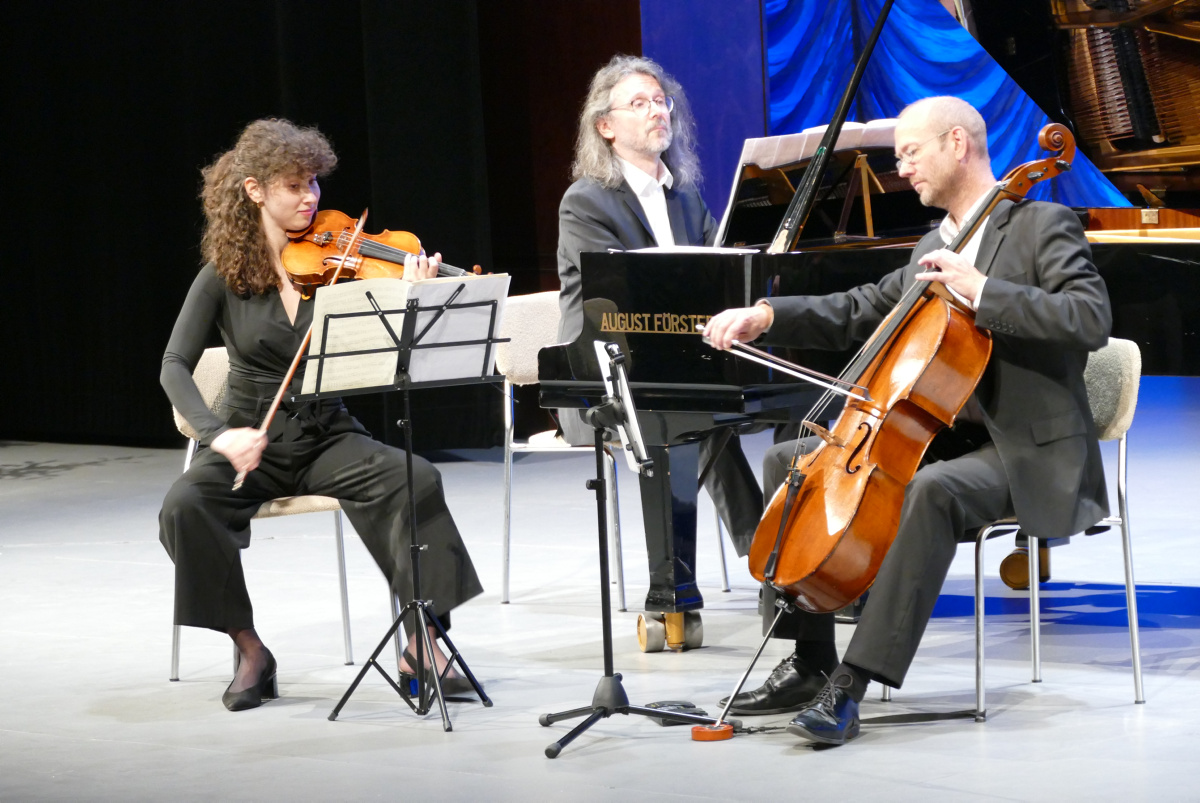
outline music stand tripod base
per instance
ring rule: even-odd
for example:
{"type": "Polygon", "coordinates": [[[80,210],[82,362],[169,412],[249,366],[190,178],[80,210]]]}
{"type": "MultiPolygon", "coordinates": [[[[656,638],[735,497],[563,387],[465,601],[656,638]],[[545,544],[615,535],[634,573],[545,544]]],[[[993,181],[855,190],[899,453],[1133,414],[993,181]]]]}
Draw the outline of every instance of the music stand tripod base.
{"type": "Polygon", "coordinates": [[[395,681],[378,661],[378,657],[386,648],[407,616],[415,616],[414,631],[423,635],[418,641],[417,660],[422,661],[421,654],[432,654],[432,641],[427,628],[433,626],[450,651],[447,669],[456,664],[469,681],[485,707],[492,707],[493,703],[473,674],[450,639],[440,620],[430,612],[428,600],[413,600],[405,605],[374,651],[366,661],[356,677],[327,718],[333,722],[368,672],[372,667],[378,671],[415,714],[423,716],[431,711],[435,700],[439,707],[445,732],[453,731],[446,707],[446,696],[442,687],[442,676],[436,672],[428,673],[433,682],[427,681],[425,672],[415,672],[417,688],[415,695],[395,681]]]}

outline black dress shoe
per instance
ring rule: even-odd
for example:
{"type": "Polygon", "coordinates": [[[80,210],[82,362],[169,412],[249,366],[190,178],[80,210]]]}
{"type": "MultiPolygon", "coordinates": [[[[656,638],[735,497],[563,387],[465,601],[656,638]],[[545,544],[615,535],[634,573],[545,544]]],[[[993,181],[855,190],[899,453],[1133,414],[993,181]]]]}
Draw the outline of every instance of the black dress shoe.
{"type": "MultiPolygon", "coordinates": [[[[754,690],[740,693],[734,697],[729,713],[746,716],[778,714],[797,710],[814,699],[825,685],[825,677],[820,673],[812,670],[793,653],[778,664],[763,685],[754,690]]],[[[723,708],[728,701],[727,697],[719,702],[723,708]]]]}
{"type": "Polygon", "coordinates": [[[788,731],[796,736],[823,744],[840,745],[858,736],[860,730],[859,705],[850,694],[849,689],[836,684],[831,680],[810,704],[804,707],[789,724],[788,731]]]}
{"type": "Polygon", "coordinates": [[[272,654],[264,648],[267,655],[267,662],[255,683],[251,686],[239,692],[231,692],[228,687],[223,695],[222,702],[229,711],[239,711],[259,707],[264,699],[278,699],[277,672],[277,666],[272,654]]]}

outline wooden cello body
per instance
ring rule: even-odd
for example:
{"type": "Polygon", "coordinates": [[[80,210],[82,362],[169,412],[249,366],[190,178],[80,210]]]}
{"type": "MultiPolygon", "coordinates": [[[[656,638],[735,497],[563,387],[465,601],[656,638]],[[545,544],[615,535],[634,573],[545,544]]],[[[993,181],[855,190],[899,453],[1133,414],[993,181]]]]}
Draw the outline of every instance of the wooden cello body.
{"type": "Polygon", "coordinates": [[[750,573],[765,581],[773,553],[776,557],[772,582],[807,610],[818,612],[837,611],[869,588],[897,531],[905,488],[913,477],[930,442],[939,430],[952,424],[982,376],[991,352],[991,334],[974,326],[974,316],[936,294],[926,292],[909,312],[900,313],[896,334],[879,348],[855,383],[867,387],[870,401],[849,400],[829,435],[814,452],[801,456],[795,469],[804,477],[784,527],[780,528],[789,484],[781,485],[761,521],[749,554],[750,573]],[[782,528],[789,533],[775,552],[776,535],[782,528]]]}
{"type": "MultiPolygon", "coordinates": [[[[933,437],[944,427],[952,425],[984,373],[991,353],[991,333],[975,327],[974,312],[957,302],[941,284],[918,282],[909,287],[841,378],[866,389],[866,399],[849,399],[831,431],[805,422],[822,440],[815,450],[794,457],[786,483],[775,492],[757,529],[748,559],[752,576],[771,584],[810,612],[831,612],[847,606],[871,586],[898,530],[905,489],[914,476],[933,437]]],[[[1014,168],[992,191],[971,220],[966,221],[949,250],[960,251],[1000,200],[1021,200],[1034,183],[1069,170],[1075,143],[1067,128],[1054,124],[1045,127],[1038,138],[1042,147],[1056,151],[1053,156],[1014,168]]]]}

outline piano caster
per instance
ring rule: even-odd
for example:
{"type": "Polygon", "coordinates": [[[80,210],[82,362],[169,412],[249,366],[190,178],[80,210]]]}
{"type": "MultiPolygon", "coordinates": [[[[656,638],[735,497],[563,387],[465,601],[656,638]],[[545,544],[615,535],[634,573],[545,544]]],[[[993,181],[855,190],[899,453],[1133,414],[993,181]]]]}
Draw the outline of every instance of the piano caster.
{"type": "Polygon", "coordinates": [[[673,651],[699,648],[703,642],[703,626],[701,616],[698,610],[678,613],[644,613],[638,615],[637,632],[640,649],[644,652],[662,652],[665,646],[673,651]]]}
{"type": "Polygon", "coordinates": [[[642,652],[659,652],[663,650],[666,642],[666,632],[663,614],[649,613],[638,614],[637,627],[637,634],[639,646],[642,652]]]}

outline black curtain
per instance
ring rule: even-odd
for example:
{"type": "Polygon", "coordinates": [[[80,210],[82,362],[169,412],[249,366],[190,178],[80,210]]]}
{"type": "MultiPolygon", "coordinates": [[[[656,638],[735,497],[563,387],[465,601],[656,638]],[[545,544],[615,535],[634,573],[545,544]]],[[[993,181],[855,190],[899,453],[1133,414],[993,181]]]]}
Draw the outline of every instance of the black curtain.
{"type": "MultiPolygon", "coordinates": [[[[0,438],[143,445],[180,444],[158,377],[160,358],[182,300],[200,264],[199,169],[231,144],[245,123],[277,115],[321,129],[341,157],[338,169],[323,183],[322,207],[357,215],[367,205],[371,210],[368,232],[385,228],[411,230],[453,265],[489,264],[491,260],[475,2],[465,0],[429,2],[297,0],[193,0],[74,3],[19,0],[6,4],[3,101],[6,135],[5,207],[12,247],[3,261],[7,283],[0,326],[7,353],[0,438]]],[[[417,447],[489,446],[498,439],[499,396],[493,387],[459,391],[425,391],[416,396],[417,447]]],[[[398,399],[356,397],[348,403],[376,435],[391,439],[398,399]]]]}

